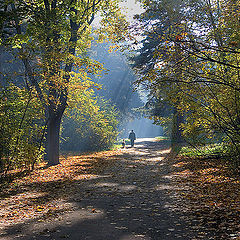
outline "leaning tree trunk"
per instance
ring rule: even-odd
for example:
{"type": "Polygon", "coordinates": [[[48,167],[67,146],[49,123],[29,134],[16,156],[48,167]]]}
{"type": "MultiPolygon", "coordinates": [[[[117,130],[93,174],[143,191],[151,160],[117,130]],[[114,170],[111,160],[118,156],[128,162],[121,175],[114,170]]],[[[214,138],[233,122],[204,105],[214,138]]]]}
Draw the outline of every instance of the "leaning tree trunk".
{"type": "Polygon", "coordinates": [[[182,134],[182,130],[180,128],[180,124],[184,122],[184,119],[182,114],[178,112],[176,108],[174,108],[173,120],[172,124],[171,141],[171,146],[172,152],[176,153],[176,154],[180,151],[184,141],[182,134]]]}
{"type": "Polygon", "coordinates": [[[48,165],[55,165],[59,164],[59,143],[60,129],[62,114],[60,115],[52,116],[49,118],[47,132],[47,156],[48,165]]]}

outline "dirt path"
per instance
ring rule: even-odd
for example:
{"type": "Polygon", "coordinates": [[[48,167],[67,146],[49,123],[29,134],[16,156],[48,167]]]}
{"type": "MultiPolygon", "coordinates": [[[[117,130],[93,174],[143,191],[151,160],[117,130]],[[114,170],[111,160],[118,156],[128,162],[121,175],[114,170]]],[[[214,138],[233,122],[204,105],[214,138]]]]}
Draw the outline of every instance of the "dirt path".
{"type": "Polygon", "coordinates": [[[104,170],[97,173],[97,177],[84,181],[78,181],[78,190],[69,197],[69,204],[74,205],[74,210],[63,214],[55,219],[37,222],[30,222],[14,226],[8,229],[6,235],[2,239],[66,239],[83,240],[87,239],[92,240],[149,240],[194,239],[183,220],[184,216],[174,210],[173,197],[174,187],[171,183],[171,177],[168,164],[165,158],[169,151],[168,147],[152,140],[154,139],[138,139],[135,148],[128,148],[124,149],[120,159],[104,169],[104,170]]]}

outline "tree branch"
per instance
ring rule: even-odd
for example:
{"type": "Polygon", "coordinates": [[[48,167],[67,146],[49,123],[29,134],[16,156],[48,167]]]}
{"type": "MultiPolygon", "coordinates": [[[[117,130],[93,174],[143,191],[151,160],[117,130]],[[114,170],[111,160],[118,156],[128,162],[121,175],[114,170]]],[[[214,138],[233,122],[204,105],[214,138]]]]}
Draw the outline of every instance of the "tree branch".
{"type": "MultiPolygon", "coordinates": [[[[38,83],[34,76],[33,71],[32,73],[32,68],[30,64],[28,59],[27,58],[23,58],[22,61],[24,65],[26,72],[29,78],[31,83],[35,88],[37,92],[39,98],[45,109],[47,109],[47,105],[44,99],[44,97],[41,89],[40,88],[38,83]]],[[[15,13],[15,27],[16,27],[17,34],[21,34],[21,28],[17,17],[15,13]]],[[[16,12],[16,9],[14,4],[11,4],[12,10],[15,12],[16,12]]],[[[18,52],[21,54],[22,49],[18,52]]]]}

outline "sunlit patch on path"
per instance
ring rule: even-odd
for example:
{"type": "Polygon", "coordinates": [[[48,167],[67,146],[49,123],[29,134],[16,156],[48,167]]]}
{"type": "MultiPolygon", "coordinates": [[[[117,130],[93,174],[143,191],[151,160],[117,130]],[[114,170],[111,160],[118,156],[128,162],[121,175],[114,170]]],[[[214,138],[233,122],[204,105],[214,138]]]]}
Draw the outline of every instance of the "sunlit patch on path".
{"type": "Polygon", "coordinates": [[[134,149],[128,147],[119,150],[66,158],[62,160],[61,165],[52,167],[48,169],[41,168],[31,175],[19,180],[17,188],[12,187],[12,191],[3,196],[3,205],[6,212],[1,212],[3,221],[1,225],[2,231],[1,236],[5,239],[56,239],[65,239],[117,240],[146,240],[193,239],[193,236],[179,211],[174,206],[173,193],[176,189],[172,186],[169,178],[170,170],[166,157],[170,150],[168,146],[151,139],[137,139],[134,149]],[[12,200],[16,210],[25,209],[22,216],[13,213],[13,219],[8,214],[12,211],[9,207],[12,200]],[[20,194],[29,194],[32,200],[26,200],[30,198],[20,194]],[[31,217],[26,217],[28,209],[31,217]]]}

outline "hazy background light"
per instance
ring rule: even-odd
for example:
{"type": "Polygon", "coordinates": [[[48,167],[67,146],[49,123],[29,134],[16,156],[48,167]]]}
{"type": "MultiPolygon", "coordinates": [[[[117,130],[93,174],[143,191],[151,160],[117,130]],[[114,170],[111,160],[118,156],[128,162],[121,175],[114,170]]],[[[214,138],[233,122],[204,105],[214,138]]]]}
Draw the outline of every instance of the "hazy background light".
{"type": "MultiPolygon", "coordinates": [[[[122,12],[125,16],[126,15],[128,21],[131,23],[133,20],[134,15],[139,14],[141,14],[143,12],[143,8],[141,7],[140,3],[135,1],[136,0],[125,0],[121,2],[120,1],[119,5],[122,10],[122,12]]],[[[102,18],[98,15],[97,15],[94,20],[93,25],[94,27],[98,27],[101,19],[102,18]]]]}
{"type": "Polygon", "coordinates": [[[139,14],[140,14],[144,11],[143,10],[139,2],[137,2],[134,0],[126,0],[122,2],[118,5],[121,7],[123,13],[127,16],[127,20],[131,22],[132,20],[133,22],[133,19],[134,15],[139,14]]]}
{"type": "MultiPolygon", "coordinates": [[[[130,66],[126,66],[128,61],[126,56],[122,53],[118,52],[116,57],[114,52],[112,53],[108,53],[105,57],[105,59],[97,58],[95,59],[104,64],[104,66],[109,70],[108,75],[104,76],[103,75],[103,79],[95,79],[93,80],[106,85],[103,88],[102,93],[105,97],[110,98],[113,102],[120,106],[125,106],[127,111],[132,111],[127,108],[135,108],[141,106],[134,106],[135,102],[129,99],[124,100],[122,95],[122,91],[128,82],[127,79],[133,77],[131,71],[130,66]],[[114,91],[117,93],[113,96],[109,94],[109,85],[113,89],[118,88],[114,91]],[[119,61],[118,67],[123,68],[119,71],[116,67],[116,64],[114,64],[115,60],[119,61]],[[118,80],[114,85],[114,79],[123,79],[119,82],[118,80]]],[[[154,137],[163,135],[163,131],[162,127],[158,125],[154,125],[152,120],[143,117],[136,116],[130,119],[128,115],[126,115],[126,118],[122,120],[122,123],[119,127],[120,134],[119,137],[123,138],[127,138],[130,130],[134,130],[138,138],[150,137],[154,137]]],[[[134,25],[134,17],[136,14],[140,14],[144,12],[144,9],[142,8],[140,3],[133,0],[123,0],[118,4],[122,12],[126,17],[130,25],[134,25]]],[[[133,32],[135,40],[125,42],[130,45],[128,47],[136,50],[142,47],[141,42],[143,38],[140,34],[133,32]]],[[[144,90],[138,89],[140,96],[139,95],[141,101],[143,106],[146,103],[147,99],[147,94],[144,90]]],[[[95,20],[95,26],[98,27],[101,18],[98,15],[95,20]]],[[[127,95],[134,95],[130,91],[133,91],[129,88],[129,94],[127,95]]],[[[97,52],[98,48],[97,46],[94,52],[97,52]]]]}

